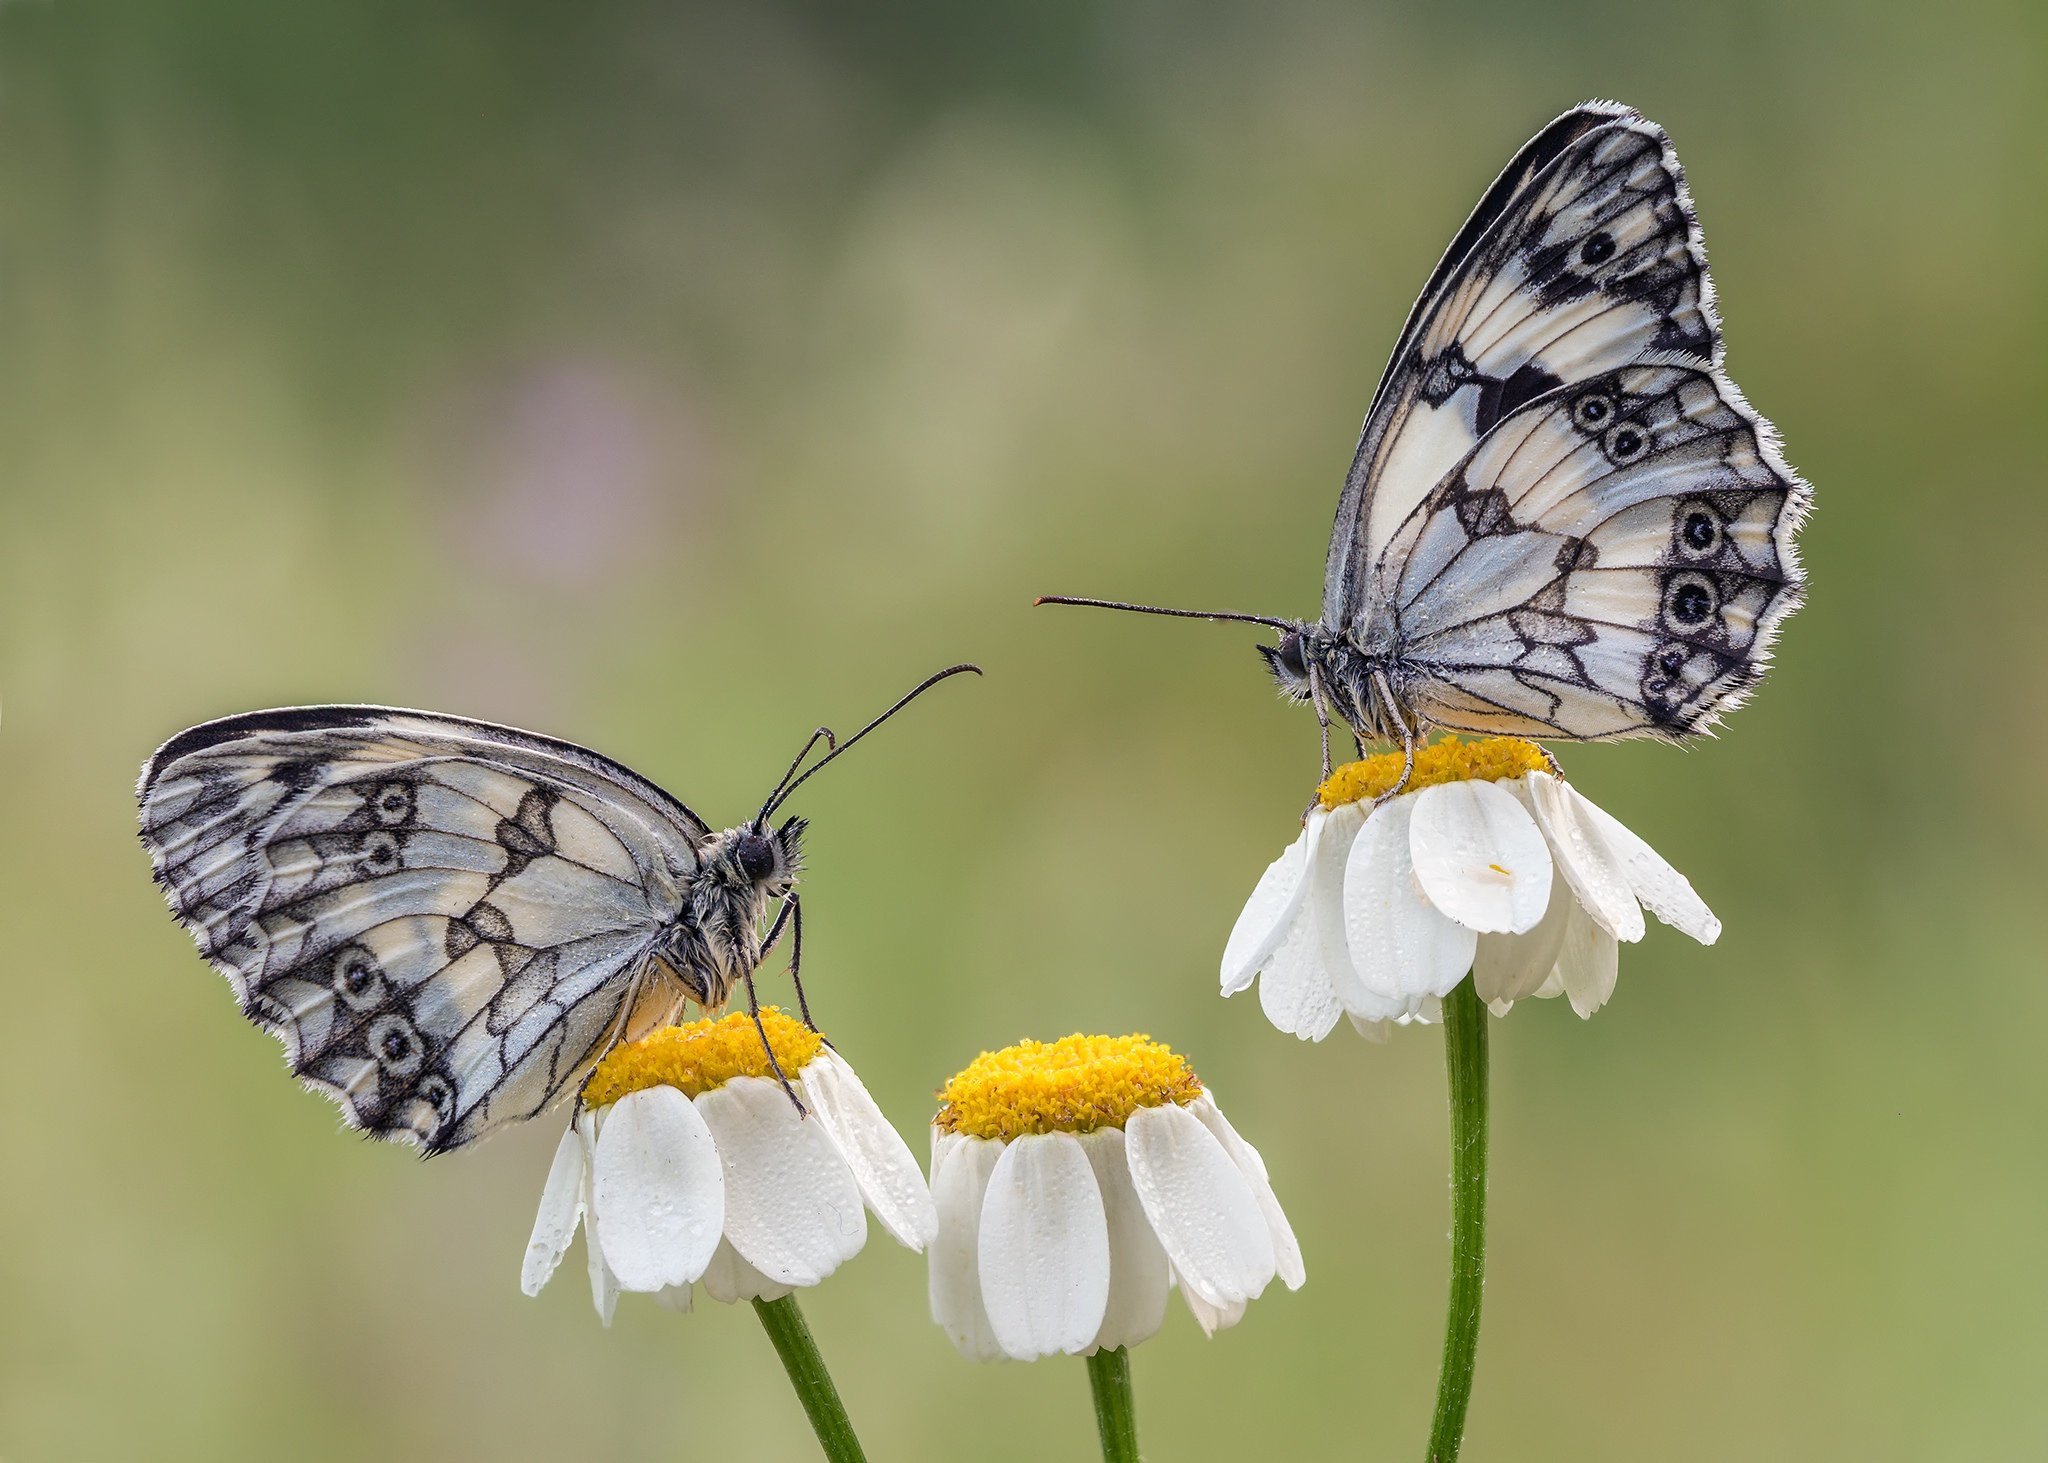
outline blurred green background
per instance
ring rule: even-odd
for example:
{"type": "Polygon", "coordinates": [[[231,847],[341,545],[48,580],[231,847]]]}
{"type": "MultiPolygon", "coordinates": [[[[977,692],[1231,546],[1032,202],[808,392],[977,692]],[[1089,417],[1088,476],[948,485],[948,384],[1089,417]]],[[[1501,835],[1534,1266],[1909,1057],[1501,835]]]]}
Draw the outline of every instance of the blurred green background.
{"type": "MultiPolygon", "coordinates": [[[[950,659],[985,662],[808,788],[812,1000],[918,1150],[935,1085],[983,1046],[1077,1029],[1145,1029],[1187,1051],[1265,1156],[1304,1241],[1311,1281],[1208,1342],[1180,1309],[1135,1363],[1153,1457],[1415,1457],[1439,1351],[1446,1217],[1442,1054],[1434,1032],[1301,1046],[1213,990],[1219,947],[1251,882],[1289,836],[1315,768],[1312,720],[1276,700],[1242,632],[1027,607],[1053,590],[1313,613],[1328,522],[1361,413],[1413,292],[1483,186],[1528,133],[1583,96],[1619,96],[1665,124],[1687,165],[1714,254],[1734,374],[1818,487],[1810,605],[1790,625],[1775,678],[1712,744],[1566,750],[1573,777],[1688,872],[1728,925],[1711,951],[1661,929],[1626,955],[1618,999],[1590,1024],[1548,1002],[1496,1024],[1495,1247],[1470,1459],[1965,1459],[2048,1455],[2048,1075],[2040,900],[2048,779],[2030,736],[2048,716],[2041,404],[2048,387],[2048,28],[2031,4],[1095,6],[40,3],[0,7],[0,1083],[0,1458],[808,1458],[814,1447],[752,1316],[712,1306],[684,1320],[630,1299],[604,1333],[573,1270],[532,1303],[515,1278],[556,1129],[552,1120],[430,1165],[341,1134],[165,914],[132,833],[136,766],[185,724],[275,703],[379,699],[527,724],[613,753],[725,822],[743,816],[817,720],[847,725],[950,659]]],[[[1080,1363],[974,1368],[926,1320],[923,1263],[881,1239],[807,1303],[875,1458],[1084,1458],[1094,1443],[1080,1363]]]]}

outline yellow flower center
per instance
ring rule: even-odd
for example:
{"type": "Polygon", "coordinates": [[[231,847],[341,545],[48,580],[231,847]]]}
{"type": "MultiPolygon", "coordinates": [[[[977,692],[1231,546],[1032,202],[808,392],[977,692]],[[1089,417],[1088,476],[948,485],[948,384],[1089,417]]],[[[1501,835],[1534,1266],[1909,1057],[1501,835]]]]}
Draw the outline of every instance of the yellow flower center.
{"type": "MultiPolygon", "coordinates": [[[[1448,737],[1416,750],[1413,771],[1403,792],[1414,792],[1430,786],[1466,780],[1504,781],[1550,768],[1544,752],[1531,742],[1508,738],[1489,738],[1468,742],[1448,737]]],[[[1387,794],[1399,782],[1405,757],[1397,750],[1352,762],[1335,769],[1319,788],[1318,799],[1327,810],[1387,794]]]]}
{"type": "Polygon", "coordinates": [[[1083,1133],[1104,1127],[1121,1127],[1138,1108],[1191,1103],[1204,1089],[1184,1058],[1142,1034],[1117,1037],[1075,1034],[1053,1042],[1026,1041],[995,1052],[984,1052],[945,1085],[935,1122],[942,1130],[997,1140],[1054,1132],[1083,1133]]]}
{"type": "MultiPolygon", "coordinates": [[[[658,1029],[642,1039],[614,1047],[593,1071],[582,1091],[585,1103],[592,1108],[606,1106],[631,1093],[656,1086],[671,1086],[694,1098],[739,1076],[774,1077],[760,1033],[749,1014],[734,1012],[723,1017],[658,1029]]],[[[774,1006],[761,1009],[761,1021],[783,1072],[793,1077],[823,1046],[823,1037],[774,1006]]]]}

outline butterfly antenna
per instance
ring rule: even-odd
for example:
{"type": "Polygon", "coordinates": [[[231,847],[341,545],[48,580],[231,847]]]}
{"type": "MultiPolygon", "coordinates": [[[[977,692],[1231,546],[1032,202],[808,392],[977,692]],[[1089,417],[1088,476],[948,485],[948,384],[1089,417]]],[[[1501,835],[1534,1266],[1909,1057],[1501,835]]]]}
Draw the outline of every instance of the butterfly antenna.
{"type": "Polygon", "coordinates": [[[820,726],[814,730],[771,793],[760,817],[765,817],[768,809],[772,807],[788,787],[815,746],[822,740],[828,745],[828,755],[837,749],[837,741],[829,727],[820,726]]]}
{"type": "Polygon", "coordinates": [[[1062,605],[1092,607],[1170,617],[1201,619],[1219,622],[1241,622],[1258,624],[1285,631],[1298,628],[1293,622],[1278,618],[1231,611],[1206,611],[1159,607],[1099,599],[1062,596],[1040,596],[1033,601],[1034,605],[1062,605]]]}
{"type": "MultiPolygon", "coordinates": [[[[852,735],[841,742],[833,742],[826,754],[793,778],[787,776],[754,819],[757,825],[763,822],[808,779],[935,685],[964,671],[982,675],[982,668],[972,663],[962,663],[944,669],[926,678],[852,735]]],[[[818,739],[816,733],[805,749],[806,755],[818,739]]]]}

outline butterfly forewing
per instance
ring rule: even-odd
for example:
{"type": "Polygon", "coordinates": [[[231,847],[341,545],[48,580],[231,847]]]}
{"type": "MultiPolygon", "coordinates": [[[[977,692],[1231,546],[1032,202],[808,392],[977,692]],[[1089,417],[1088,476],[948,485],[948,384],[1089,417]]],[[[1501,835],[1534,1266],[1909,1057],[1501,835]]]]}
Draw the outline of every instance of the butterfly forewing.
{"type": "Polygon", "coordinates": [[[677,915],[707,827],[692,812],[637,775],[583,748],[484,723],[381,708],[335,707],[252,714],[192,729],[165,746],[145,769],[140,792],[143,839],[174,912],[232,984],[249,1018],[281,1038],[295,1074],[337,1098],[351,1124],[443,1151],[544,1107],[576,1080],[633,1010],[674,1002],[676,992],[652,952],[658,935],[677,915]]]}
{"type": "Polygon", "coordinates": [[[1721,349],[1700,238],[1678,164],[1661,129],[1627,108],[1591,103],[1561,117],[1521,151],[1459,234],[1412,313],[1366,420],[1333,533],[1326,575],[1324,623],[1353,631],[1370,647],[1394,587],[1373,577],[1396,533],[1449,469],[1502,421],[1538,396],[1656,353],[1713,363],[1721,349]]]}
{"type": "Polygon", "coordinates": [[[1675,737],[1704,728],[1760,676],[1776,626],[1798,601],[1799,578],[1789,539],[1805,504],[1805,488],[1778,454],[1767,429],[1711,367],[1675,362],[1628,367],[1553,391],[1500,422],[1408,516],[1380,566],[1381,578],[1396,586],[1391,613],[1411,682],[1406,696],[1429,722],[1456,731],[1589,739],[1641,734],[1675,737]]]}

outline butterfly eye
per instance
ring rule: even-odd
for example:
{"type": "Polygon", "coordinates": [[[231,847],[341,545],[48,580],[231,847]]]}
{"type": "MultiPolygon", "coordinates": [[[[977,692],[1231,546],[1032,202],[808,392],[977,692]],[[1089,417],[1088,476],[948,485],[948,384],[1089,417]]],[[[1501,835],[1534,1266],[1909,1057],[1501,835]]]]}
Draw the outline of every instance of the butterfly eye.
{"type": "Polygon", "coordinates": [[[762,835],[749,833],[741,837],[734,846],[734,856],[741,871],[750,880],[756,883],[764,882],[773,874],[776,864],[775,851],[771,840],[762,835]]]}
{"type": "Polygon", "coordinates": [[[1255,647],[1284,696],[1297,700],[1306,700],[1312,692],[1306,638],[1299,630],[1288,630],[1275,645],[1260,644],[1255,647]]]}
{"type": "Polygon", "coordinates": [[[1610,397],[1596,393],[1589,393],[1578,398],[1573,404],[1572,411],[1574,423],[1584,431],[1597,432],[1605,429],[1615,416],[1615,404],[1610,397]]]}
{"type": "Polygon", "coordinates": [[[1603,449],[1610,461],[1618,465],[1625,465],[1640,459],[1648,449],[1649,437],[1641,428],[1631,423],[1621,423],[1611,429],[1603,440],[1603,449]]]}
{"type": "Polygon", "coordinates": [[[1587,265],[1599,265],[1614,255],[1616,246],[1612,236],[1601,230],[1589,236],[1580,249],[1580,260],[1587,265]]]}

